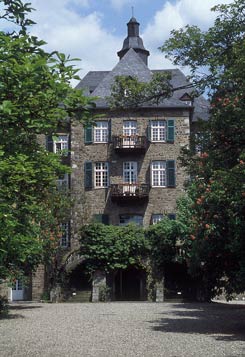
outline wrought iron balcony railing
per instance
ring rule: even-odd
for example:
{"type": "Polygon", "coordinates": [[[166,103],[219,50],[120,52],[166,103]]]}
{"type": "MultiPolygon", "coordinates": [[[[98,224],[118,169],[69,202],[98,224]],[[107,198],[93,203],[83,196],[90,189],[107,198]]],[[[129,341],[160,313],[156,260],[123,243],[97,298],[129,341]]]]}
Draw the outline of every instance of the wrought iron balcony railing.
{"type": "Polygon", "coordinates": [[[148,142],[146,136],[130,135],[131,136],[124,135],[120,135],[122,136],[115,136],[112,138],[113,144],[114,149],[119,152],[145,152],[147,148],[147,144],[148,142]]]}
{"type": "Polygon", "coordinates": [[[145,184],[131,184],[125,183],[123,184],[115,184],[111,185],[111,196],[112,200],[117,201],[138,200],[143,200],[148,199],[149,195],[149,185],[145,184]]]}

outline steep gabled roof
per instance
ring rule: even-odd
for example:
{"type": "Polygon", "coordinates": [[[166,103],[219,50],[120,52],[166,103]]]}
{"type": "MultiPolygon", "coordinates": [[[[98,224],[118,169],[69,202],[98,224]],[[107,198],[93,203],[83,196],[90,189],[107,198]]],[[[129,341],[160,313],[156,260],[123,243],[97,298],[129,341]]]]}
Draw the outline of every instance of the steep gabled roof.
{"type": "Polygon", "coordinates": [[[111,86],[113,85],[115,77],[120,76],[130,76],[137,77],[141,82],[146,82],[151,81],[152,73],[139,56],[131,47],[124,56],[112,70],[112,71],[107,74],[97,87],[93,93],[93,95],[101,97],[106,97],[110,96],[111,92],[111,86]]]}
{"type": "Polygon", "coordinates": [[[76,87],[76,89],[83,89],[85,93],[85,95],[89,95],[90,94],[95,90],[98,85],[110,71],[89,71],[85,76],[79,83],[76,87]]]}
{"type": "MultiPolygon", "coordinates": [[[[114,81],[114,78],[119,75],[127,75],[136,76],[141,81],[149,82],[150,81],[154,73],[163,73],[170,72],[172,77],[171,82],[173,88],[183,87],[190,84],[183,73],[178,69],[152,70],[151,72],[135,51],[130,49],[114,68],[112,71],[91,71],[84,77],[78,85],[77,88],[81,88],[85,90],[85,95],[98,96],[99,98],[96,102],[98,108],[108,108],[106,97],[110,96],[111,91],[111,87],[114,81]]],[[[191,94],[194,88],[184,88],[174,91],[173,96],[162,101],[157,105],[146,103],[141,107],[150,108],[190,108],[189,104],[185,104],[181,98],[186,94],[191,94]]],[[[195,108],[193,116],[193,121],[197,121],[199,119],[208,120],[209,104],[207,100],[201,96],[193,100],[193,107],[195,108]]]]}

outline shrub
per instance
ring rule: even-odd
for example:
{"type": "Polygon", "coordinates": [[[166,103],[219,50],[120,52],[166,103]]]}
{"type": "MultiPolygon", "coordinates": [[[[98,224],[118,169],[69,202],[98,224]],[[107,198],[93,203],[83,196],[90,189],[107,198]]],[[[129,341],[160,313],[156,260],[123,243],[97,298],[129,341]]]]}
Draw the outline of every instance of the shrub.
{"type": "Polygon", "coordinates": [[[7,315],[9,311],[8,300],[4,297],[0,295],[0,317],[3,316],[7,315]]]}

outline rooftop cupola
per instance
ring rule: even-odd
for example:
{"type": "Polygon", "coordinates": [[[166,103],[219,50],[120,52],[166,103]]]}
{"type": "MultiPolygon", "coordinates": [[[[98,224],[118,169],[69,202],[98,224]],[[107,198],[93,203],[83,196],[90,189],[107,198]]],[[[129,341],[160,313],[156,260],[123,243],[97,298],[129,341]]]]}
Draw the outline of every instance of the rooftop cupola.
{"type": "Polygon", "coordinates": [[[139,25],[140,25],[134,17],[133,16],[127,24],[128,30],[128,35],[124,40],[122,49],[118,52],[117,53],[120,59],[120,61],[127,51],[131,48],[136,52],[137,52],[146,65],[147,65],[149,53],[144,47],[143,42],[139,35],[139,25]]]}

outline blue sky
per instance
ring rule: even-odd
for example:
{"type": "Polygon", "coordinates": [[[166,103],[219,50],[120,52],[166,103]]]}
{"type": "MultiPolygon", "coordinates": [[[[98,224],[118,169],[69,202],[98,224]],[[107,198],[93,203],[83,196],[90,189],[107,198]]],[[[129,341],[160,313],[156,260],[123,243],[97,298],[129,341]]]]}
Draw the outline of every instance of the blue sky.
{"type": "Polygon", "coordinates": [[[210,12],[210,8],[219,3],[230,3],[230,0],[141,0],[29,0],[36,10],[31,17],[38,23],[30,31],[47,42],[47,49],[51,51],[57,50],[81,59],[78,65],[81,70],[79,75],[83,76],[90,70],[110,70],[119,62],[116,52],[120,50],[127,31],[126,24],[131,17],[132,13],[131,7],[134,6],[134,15],[140,23],[140,35],[143,39],[145,47],[150,51],[149,68],[154,69],[172,68],[172,64],[165,59],[158,49],[169,36],[171,30],[181,28],[187,24],[196,25],[205,30],[212,25],[215,15],[210,12]]]}

